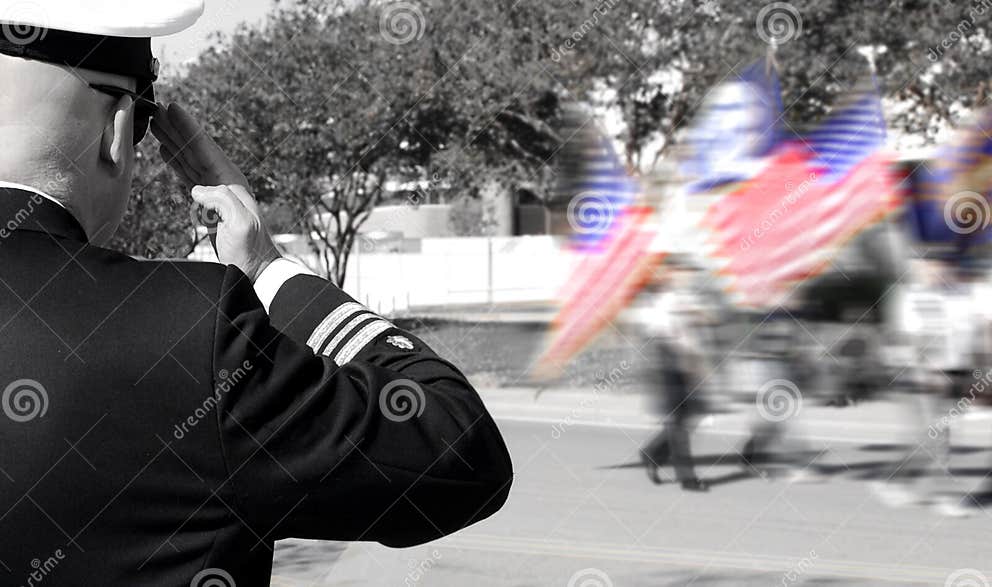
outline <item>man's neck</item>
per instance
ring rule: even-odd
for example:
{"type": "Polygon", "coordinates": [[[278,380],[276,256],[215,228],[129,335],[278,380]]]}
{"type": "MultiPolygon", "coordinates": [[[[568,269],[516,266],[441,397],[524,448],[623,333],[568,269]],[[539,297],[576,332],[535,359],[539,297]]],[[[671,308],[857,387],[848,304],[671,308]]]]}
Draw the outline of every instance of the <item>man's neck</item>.
{"type": "Polygon", "coordinates": [[[32,186],[19,183],[0,180],[0,188],[16,189],[31,192],[55,203],[66,210],[66,207],[63,203],[51,195],[40,189],[32,186]]]}

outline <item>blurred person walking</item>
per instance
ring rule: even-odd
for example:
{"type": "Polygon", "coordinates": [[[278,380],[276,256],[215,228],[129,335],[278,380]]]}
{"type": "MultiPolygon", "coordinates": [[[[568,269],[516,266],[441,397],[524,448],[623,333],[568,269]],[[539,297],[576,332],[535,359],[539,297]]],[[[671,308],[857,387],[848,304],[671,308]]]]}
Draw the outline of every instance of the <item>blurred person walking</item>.
{"type": "Polygon", "coordinates": [[[799,415],[805,399],[801,390],[809,379],[801,348],[797,343],[795,334],[796,326],[790,313],[777,311],[769,314],[756,326],[752,335],[761,385],[757,391],[756,400],[759,415],[752,423],[749,437],[740,450],[741,457],[746,468],[764,471],[767,466],[778,460],[794,468],[793,476],[797,480],[810,475],[802,456],[808,453],[804,442],[793,433],[794,423],[790,422],[799,415]]]}
{"type": "Polygon", "coordinates": [[[979,356],[979,307],[983,302],[975,297],[976,290],[969,271],[950,259],[920,259],[914,263],[914,282],[896,297],[893,316],[895,333],[907,348],[910,383],[909,397],[901,401],[913,414],[907,418],[914,433],[909,449],[887,472],[887,481],[872,483],[872,490],[883,503],[895,507],[931,502],[946,515],[959,515],[963,513],[958,503],[936,491],[950,480],[951,432],[946,418],[957,401],[972,388],[974,368],[982,361],[979,356]],[[934,476],[928,489],[920,490],[914,486],[925,476],[934,476]]]}
{"type": "Polygon", "coordinates": [[[667,275],[660,276],[646,291],[650,299],[645,333],[652,339],[657,365],[652,370],[652,384],[655,388],[654,407],[664,418],[664,426],[640,451],[642,463],[651,481],[656,484],[662,484],[658,469],[670,462],[683,489],[689,491],[708,491],[709,485],[697,477],[691,452],[690,436],[700,417],[705,411],[699,388],[707,370],[705,334],[710,323],[705,306],[693,290],[692,283],[696,268],[681,259],[675,258],[666,263],[667,275]]]}

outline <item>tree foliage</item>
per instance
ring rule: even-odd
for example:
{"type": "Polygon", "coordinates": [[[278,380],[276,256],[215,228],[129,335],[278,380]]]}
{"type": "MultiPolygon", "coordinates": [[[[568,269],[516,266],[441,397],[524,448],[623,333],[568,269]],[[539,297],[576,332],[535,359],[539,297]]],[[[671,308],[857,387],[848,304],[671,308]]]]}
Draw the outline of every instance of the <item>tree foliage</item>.
{"type": "MultiPolygon", "coordinates": [[[[477,198],[485,187],[498,184],[507,192],[551,193],[554,157],[568,137],[559,134],[565,104],[586,101],[617,112],[628,163],[637,167],[649,142],[672,144],[714,85],[768,53],[758,17],[767,2],[719,0],[603,0],[599,2],[491,0],[384,2],[368,0],[299,0],[281,4],[260,27],[241,26],[230,38],[221,38],[171,83],[169,96],[186,103],[243,168],[278,230],[310,234],[331,275],[340,282],[357,233],[372,206],[389,197],[389,183],[437,178],[433,186],[447,199],[477,198]]],[[[868,70],[859,48],[876,47],[878,80],[884,94],[902,107],[889,114],[889,126],[933,140],[939,126],[979,103],[988,78],[988,16],[974,13],[976,3],[953,4],[941,1],[799,0],[792,2],[795,32],[776,50],[789,125],[798,131],[815,121],[868,70]],[[935,60],[930,49],[957,37],[935,60]]],[[[142,149],[134,199],[120,243],[133,252],[151,255],[182,254],[192,241],[186,205],[175,198],[179,192],[146,146],[142,149]]]]}

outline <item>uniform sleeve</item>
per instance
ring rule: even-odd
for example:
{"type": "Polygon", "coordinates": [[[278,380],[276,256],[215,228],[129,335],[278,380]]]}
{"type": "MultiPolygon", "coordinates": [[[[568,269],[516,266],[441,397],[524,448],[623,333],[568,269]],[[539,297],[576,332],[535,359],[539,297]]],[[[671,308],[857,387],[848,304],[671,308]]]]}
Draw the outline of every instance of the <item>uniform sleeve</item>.
{"type": "Polygon", "coordinates": [[[231,484],[244,520],[258,536],[270,540],[292,537],[351,541],[370,540],[401,548],[433,540],[490,516],[505,503],[513,475],[509,456],[497,427],[465,377],[420,340],[367,310],[327,281],[307,274],[291,278],[279,290],[267,314],[243,273],[229,267],[221,296],[215,340],[215,366],[220,434],[231,484]]]}

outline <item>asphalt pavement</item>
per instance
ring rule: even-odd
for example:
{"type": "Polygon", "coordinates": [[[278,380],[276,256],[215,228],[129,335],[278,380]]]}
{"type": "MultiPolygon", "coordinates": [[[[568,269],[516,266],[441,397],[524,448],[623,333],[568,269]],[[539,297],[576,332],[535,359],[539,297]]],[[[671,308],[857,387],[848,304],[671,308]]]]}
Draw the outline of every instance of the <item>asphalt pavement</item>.
{"type": "MultiPolygon", "coordinates": [[[[702,425],[694,438],[700,476],[714,484],[709,493],[688,493],[672,482],[653,486],[636,463],[638,449],[655,427],[651,418],[607,403],[612,409],[589,404],[578,405],[576,398],[552,401],[550,410],[509,403],[493,407],[514,459],[516,478],[507,506],[496,516],[453,536],[420,547],[396,550],[369,543],[345,544],[295,540],[278,543],[272,584],[279,586],[372,585],[598,587],[636,585],[654,586],[805,585],[942,585],[954,587],[984,587],[992,583],[992,559],[987,554],[992,535],[992,513],[977,508],[969,518],[948,517],[925,505],[895,509],[882,505],[869,489],[869,481],[882,478],[907,447],[898,444],[909,436],[897,416],[899,406],[884,402],[853,409],[808,408],[794,426],[807,441],[784,444],[783,450],[804,448],[815,460],[816,483],[798,483],[743,466],[737,452],[746,436],[751,415],[740,413],[718,416],[702,425]]],[[[953,499],[981,483],[992,460],[987,417],[971,417],[957,421],[954,448],[947,472],[923,485],[953,499]]],[[[662,472],[671,481],[671,469],[662,472]]]]}

